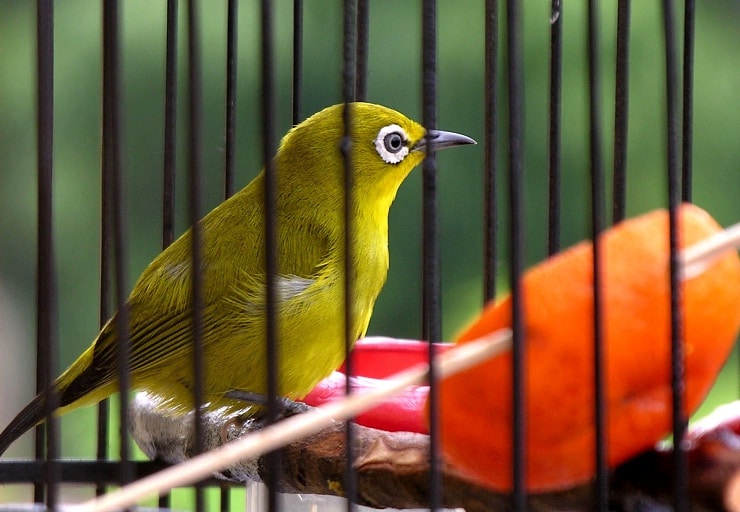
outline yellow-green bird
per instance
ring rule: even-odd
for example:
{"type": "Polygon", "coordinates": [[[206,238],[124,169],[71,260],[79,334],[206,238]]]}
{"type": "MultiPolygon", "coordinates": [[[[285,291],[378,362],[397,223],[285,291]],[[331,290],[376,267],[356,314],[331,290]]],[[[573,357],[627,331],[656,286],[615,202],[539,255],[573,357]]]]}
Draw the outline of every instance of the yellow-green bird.
{"type": "MultiPolygon", "coordinates": [[[[344,162],[339,145],[344,135],[343,104],[324,109],[291,129],[281,142],[274,160],[276,183],[278,334],[278,393],[289,398],[301,398],[342,363],[345,345],[344,316],[344,162]]],[[[265,237],[264,171],[244,188],[199,221],[202,234],[204,389],[207,406],[241,408],[245,405],[223,396],[234,389],[266,394],[265,237]]],[[[476,142],[464,135],[428,130],[392,109],[370,103],[352,103],[352,134],[353,196],[351,222],[351,333],[354,340],[365,335],[376,299],[386,279],[388,266],[388,213],[400,185],[430,147],[436,150],[476,142]]],[[[159,255],[142,273],[128,299],[131,385],[136,389],[143,389],[162,398],[167,406],[183,411],[193,408],[191,235],[189,230],[159,255]]],[[[115,316],[103,328],[93,343],[53,384],[59,400],[58,415],[99,401],[118,391],[116,353],[117,338],[115,316]]],[[[0,436],[0,455],[17,438],[45,418],[45,396],[41,393],[13,419],[0,436]]]]}

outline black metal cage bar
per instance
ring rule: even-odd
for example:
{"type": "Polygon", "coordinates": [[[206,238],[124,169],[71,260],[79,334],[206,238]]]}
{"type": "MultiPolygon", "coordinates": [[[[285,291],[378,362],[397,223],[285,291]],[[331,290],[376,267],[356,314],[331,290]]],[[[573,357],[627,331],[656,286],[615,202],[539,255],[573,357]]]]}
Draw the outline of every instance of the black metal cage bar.
{"type": "Polygon", "coordinates": [[[238,0],[228,0],[227,13],[227,41],[226,86],[225,152],[224,165],[224,199],[227,199],[235,193],[235,186],[236,126],[237,69],[238,17],[238,0]]]}
{"type": "MultiPolygon", "coordinates": [[[[227,37],[226,82],[225,141],[224,174],[224,200],[230,197],[235,193],[236,170],[236,128],[237,116],[237,67],[238,21],[238,0],[228,0],[227,9],[227,37]]],[[[231,501],[230,486],[224,482],[220,487],[220,511],[227,512],[231,507],[231,501]]],[[[295,61],[300,60],[294,56],[295,61]]],[[[299,26],[296,31],[300,30],[299,26]]]]}
{"type": "Polygon", "coordinates": [[[508,0],[506,10],[506,57],[508,109],[508,130],[509,232],[509,274],[512,304],[513,358],[512,356],[513,427],[512,431],[513,505],[514,510],[527,510],[525,447],[526,431],[526,419],[525,386],[526,373],[525,323],[521,282],[524,266],[525,237],[526,227],[524,223],[524,143],[525,139],[524,122],[524,94],[525,86],[523,72],[523,23],[521,2],[514,0],[508,0]]]}
{"type": "Polygon", "coordinates": [[[695,0],[685,0],[684,5],[683,48],[682,92],[682,106],[681,110],[682,118],[681,159],[681,196],[683,201],[690,202],[692,198],[693,152],[693,114],[694,92],[694,58],[695,36],[695,0]]]}
{"type": "MultiPolygon", "coordinates": [[[[54,103],[53,99],[54,85],[54,39],[53,6],[51,1],[38,2],[37,11],[37,145],[38,198],[37,245],[37,331],[36,390],[51,396],[52,384],[56,368],[57,318],[55,257],[53,235],[53,147],[54,140],[53,117],[54,103]]],[[[55,460],[58,456],[58,437],[56,421],[53,414],[57,402],[53,397],[45,403],[46,425],[36,428],[35,457],[45,461],[44,474],[45,487],[37,483],[34,490],[34,501],[41,502],[45,501],[51,509],[56,505],[58,476],[55,460]]]]}
{"type": "MultiPolygon", "coordinates": [[[[266,207],[265,218],[265,265],[266,287],[265,294],[267,369],[267,411],[269,422],[275,422],[279,417],[278,391],[279,349],[277,342],[280,331],[280,324],[277,317],[278,310],[277,279],[279,269],[277,255],[278,224],[275,206],[277,197],[277,181],[273,157],[276,150],[275,119],[276,113],[274,38],[275,17],[273,4],[268,0],[263,0],[260,7],[261,15],[260,33],[261,49],[261,111],[262,133],[261,157],[264,168],[264,198],[266,207]]],[[[273,451],[268,456],[269,469],[265,481],[268,487],[268,511],[279,511],[278,496],[278,474],[281,463],[281,451],[273,451]]]]}
{"type": "MultiPolygon", "coordinates": [[[[345,391],[348,396],[352,393],[350,378],[354,371],[352,351],[353,340],[353,316],[354,276],[355,270],[351,262],[357,248],[354,242],[355,227],[352,221],[356,198],[354,193],[355,175],[354,148],[355,141],[353,136],[355,119],[353,103],[356,99],[358,80],[356,61],[358,53],[358,5],[356,0],[343,1],[341,92],[343,104],[342,113],[342,136],[339,148],[342,160],[343,193],[342,210],[344,222],[342,243],[344,251],[344,261],[341,270],[344,276],[343,297],[343,333],[346,376],[345,383],[345,391]]],[[[359,492],[359,482],[355,468],[354,429],[350,421],[345,428],[345,472],[343,482],[347,503],[347,511],[351,512],[358,500],[359,492]]]]}
{"type": "Polygon", "coordinates": [[[600,61],[599,56],[599,38],[600,32],[597,1],[591,0],[588,7],[587,60],[589,91],[589,129],[591,202],[591,238],[594,242],[592,246],[593,286],[593,308],[594,358],[593,356],[595,445],[596,488],[594,506],[594,510],[607,511],[609,506],[608,497],[607,437],[606,426],[607,422],[605,402],[606,398],[605,381],[605,374],[603,310],[603,256],[600,240],[600,236],[605,225],[603,212],[605,196],[602,158],[600,61]]]}
{"type": "MultiPolygon", "coordinates": [[[[164,66],[165,72],[164,116],[162,186],[162,250],[166,249],[175,239],[175,208],[176,180],[177,102],[177,76],[178,72],[177,51],[178,20],[179,0],[167,0],[166,11],[165,60],[164,66]]],[[[162,509],[170,506],[170,494],[166,493],[159,497],[158,504],[162,509]]],[[[104,447],[107,442],[99,433],[99,445],[98,458],[104,458],[104,447]]],[[[96,493],[101,495],[102,488],[98,487],[96,493]]],[[[101,410],[101,416],[108,416],[101,410]]],[[[105,321],[104,317],[101,322],[105,321]]]]}
{"type": "Polygon", "coordinates": [[[293,19],[293,31],[292,88],[292,121],[295,126],[303,119],[302,106],[303,57],[303,0],[294,0],[293,19]]]}
{"type": "Polygon", "coordinates": [[[679,77],[675,6],[672,0],[663,0],[664,44],[665,48],[666,112],[666,152],[669,222],[670,267],[671,355],[672,409],[672,424],[674,449],[673,453],[674,479],[673,486],[674,498],[673,505],[677,511],[688,510],[688,462],[684,447],[684,441],[688,424],[684,411],[685,398],[684,389],[685,356],[683,345],[683,315],[681,302],[682,290],[682,274],[679,258],[679,227],[678,211],[682,196],[681,186],[680,143],[680,130],[679,77]]]}
{"type": "Polygon", "coordinates": [[[491,300],[496,295],[496,283],[497,243],[498,225],[497,221],[498,207],[497,195],[498,189],[498,170],[497,161],[499,144],[497,138],[497,124],[499,120],[497,104],[498,98],[498,75],[499,61],[498,57],[499,45],[499,8],[497,0],[487,0],[485,7],[484,47],[484,103],[485,107],[484,122],[484,228],[484,254],[483,297],[484,302],[491,300]]]}
{"type": "MultiPolygon", "coordinates": [[[[194,453],[198,454],[204,451],[203,428],[203,412],[201,405],[205,403],[204,376],[205,367],[204,362],[206,348],[204,344],[204,292],[205,286],[203,272],[202,232],[199,222],[201,217],[202,173],[202,73],[201,52],[200,3],[196,0],[189,0],[187,5],[188,63],[188,106],[187,129],[188,151],[188,204],[191,244],[192,339],[192,369],[193,373],[192,390],[194,410],[193,425],[194,453]]],[[[195,485],[195,510],[199,512],[206,509],[202,485],[195,485]]]]}
{"type": "Polygon", "coordinates": [[[630,6],[632,0],[620,0],[618,4],[616,48],[614,131],[612,211],[612,223],[616,223],[624,219],[626,207],[628,130],[629,92],[630,6]]]}
{"type": "Polygon", "coordinates": [[[548,254],[552,255],[558,252],[560,246],[561,214],[561,150],[562,68],[562,47],[564,8],[562,0],[552,0],[552,5],[550,37],[550,65],[549,118],[548,157],[548,254]]]}
{"type": "Polygon", "coordinates": [[[119,458],[121,462],[118,483],[123,485],[131,481],[130,451],[128,441],[129,422],[128,413],[128,391],[131,387],[129,364],[130,353],[129,344],[129,322],[128,307],[126,301],[128,292],[127,275],[128,264],[126,239],[124,235],[126,224],[123,168],[121,158],[121,135],[120,84],[121,70],[119,32],[120,26],[118,1],[104,3],[103,12],[103,132],[102,140],[103,172],[107,186],[104,194],[108,194],[110,233],[114,268],[112,269],[116,310],[115,317],[115,328],[117,344],[117,375],[119,390],[119,458]]]}
{"type": "Polygon", "coordinates": [[[368,75],[369,42],[370,28],[370,18],[369,16],[370,0],[357,0],[357,17],[356,40],[356,56],[355,60],[356,76],[355,101],[367,101],[368,75]]]}
{"type": "Polygon", "coordinates": [[[162,249],[166,248],[175,240],[175,201],[176,167],[177,97],[177,83],[178,63],[177,59],[178,11],[179,0],[168,0],[166,18],[166,43],[164,113],[163,169],[162,198],[162,249]]]}
{"type": "MultiPolygon", "coordinates": [[[[422,165],[422,322],[421,337],[429,342],[428,352],[430,389],[428,403],[430,420],[429,425],[430,442],[429,447],[429,463],[430,509],[434,511],[442,507],[442,486],[438,421],[439,415],[439,399],[437,385],[437,370],[434,360],[434,343],[441,341],[442,323],[440,245],[439,233],[437,160],[434,151],[428,151],[422,165]]],[[[437,129],[437,22],[437,0],[425,0],[421,4],[422,38],[422,124],[428,130],[437,129]]]]}

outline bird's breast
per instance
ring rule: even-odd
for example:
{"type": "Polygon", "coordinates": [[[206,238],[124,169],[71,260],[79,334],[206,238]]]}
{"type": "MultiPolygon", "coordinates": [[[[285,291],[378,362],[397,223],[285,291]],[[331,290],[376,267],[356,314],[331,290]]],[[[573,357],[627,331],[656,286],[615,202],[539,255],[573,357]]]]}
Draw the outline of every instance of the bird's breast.
{"type": "Polygon", "coordinates": [[[372,298],[373,303],[380,292],[386,280],[389,264],[389,256],[386,236],[378,236],[371,240],[366,240],[356,244],[355,254],[350,255],[353,261],[352,270],[354,275],[352,276],[353,288],[359,293],[365,293],[372,298]]]}

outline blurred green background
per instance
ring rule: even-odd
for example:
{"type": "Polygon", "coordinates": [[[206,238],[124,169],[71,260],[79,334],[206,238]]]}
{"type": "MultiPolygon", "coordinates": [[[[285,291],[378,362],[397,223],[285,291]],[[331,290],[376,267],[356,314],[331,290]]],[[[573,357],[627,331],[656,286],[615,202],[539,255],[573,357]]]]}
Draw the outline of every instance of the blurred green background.
{"type": "MultiPolygon", "coordinates": [[[[98,324],[101,101],[101,2],[69,0],[55,4],[55,65],[54,216],[58,278],[60,367],[65,367],[93,340],[98,324]]],[[[0,361],[0,425],[4,425],[33,394],[34,368],[36,184],[35,129],[35,4],[21,0],[0,0],[0,343],[3,351],[0,361]]],[[[160,247],[165,34],[165,1],[126,0],[122,6],[122,120],[130,287],[160,247]]],[[[726,225],[740,220],[740,98],[739,32],[740,3],[720,0],[697,3],[694,133],[694,200],[726,225]]],[[[482,301],[483,145],[439,155],[439,200],[444,336],[447,340],[479,311],[482,301]]],[[[632,215],[666,205],[664,60],[659,2],[633,2],[630,67],[628,214],[632,215]]],[[[477,0],[438,3],[438,128],[464,133],[483,141],[483,1],[477,0]]],[[[587,237],[589,200],[585,31],[585,1],[565,4],[562,156],[563,246],[587,237]]],[[[525,3],[526,259],[531,264],[545,257],[547,117],[550,2],[540,1],[525,3]]],[[[420,120],[420,2],[371,1],[369,101],[385,104],[420,120]]],[[[420,337],[421,173],[416,171],[403,186],[391,212],[391,264],[387,285],[377,303],[369,334],[416,338],[420,337]]],[[[219,203],[223,188],[226,2],[201,2],[203,52],[205,212],[219,203]]],[[[341,2],[316,0],[305,2],[304,117],[341,99],[341,2]]],[[[242,187],[259,169],[259,17],[256,2],[241,2],[239,12],[237,183],[242,187]]],[[[616,1],[601,6],[601,38],[604,148],[605,168],[611,167],[613,122],[616,1]]],[[[277,26],[278,133],[290,128],[292,2],[275,2],[277,26]]],[[[186,38],[181,30],[180,53],[177,234],[186,228],[186,150],[184,122],[186,115],[186,38]]],[[[72,413],[63,423],[63,456],[90,456],[94,453],[94,409],[72,413]]],[[[738,391],[737,363],[731,363],[712,396],[713,403],[734,400],[738,391]]],[[[505,215],[499,217],[501,253],[500,282],[506,288],[505,215]]],[[[8,452],[16,457],[30,454],[30,435],[8,452]]],[[[0,488],[0,502],[14,498],[17,488],[0,488]]],[[[185,29],[185,3],[180,8],[180,28],[185,29]]]]}

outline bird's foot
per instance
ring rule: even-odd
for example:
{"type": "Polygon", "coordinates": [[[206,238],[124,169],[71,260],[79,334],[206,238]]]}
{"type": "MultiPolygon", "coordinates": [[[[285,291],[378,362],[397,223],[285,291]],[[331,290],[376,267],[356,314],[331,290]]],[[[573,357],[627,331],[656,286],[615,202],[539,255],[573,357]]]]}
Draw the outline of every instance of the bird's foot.
{"type": "Polygon", "coordinates": [[[277,410],[272,420],[268,408],[268,401],[265,395],[249,391],[239,390],[234,390],[224,393],[223,397],[244,403],[248,406],[243,413],[224,424],[221,430],[221,438],[223,443],[227,442],[235,436],[239,437],[246,432],[258,431],[277,421],[308,411],[311,406],[282,397],[276,399],[277,410]]]}
{"type": "MultiPolygon", "coordinates": [[[[261,412],[256,415],[265,421],[267,421],[269,415],[268,398],[266,395],[254,392],[242,390],[231,390],[224,395],[225,398],[236,400],[258,406],[261,412]]],[[[283,397],[278,397],[275,402],[277,406],[275,421],[308,411],[311,406],[283,397]]]]}

